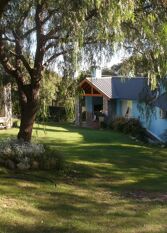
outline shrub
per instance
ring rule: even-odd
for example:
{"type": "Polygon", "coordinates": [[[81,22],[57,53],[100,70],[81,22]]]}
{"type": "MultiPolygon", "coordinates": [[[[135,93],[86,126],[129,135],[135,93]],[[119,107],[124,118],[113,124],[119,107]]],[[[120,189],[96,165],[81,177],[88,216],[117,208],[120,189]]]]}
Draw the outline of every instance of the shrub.
{"type": "Polygon", "coordinates": [[[27,156],[31,157],[35,157],[35,158],[39,156],[45,152],[45,150],[42,144],[38,144],[22,142],[22,141],[16,139],[12,139],[8,138],[9,139],[3,140],[0,143],[0,152],[1,156],[6,157],[6,156],[10,158],[14,157],[16,160],[20,161],[21,158],[27,156]]]}
{"type": "Polygon", "coordinates": [[[122,132],[126,134],[131,134],[129,135],[133,136],[142,141],[147,142],[147,136],[146,129],[142,126],[140,121],[137,119],[133,118],[129,119],[122,117],[118,117],[111,122],[110,127],[111,129],[122,132]]]}
{"type": "Polygon", "coordinates": [[[142,127],[142,126],[139,120],[134,118],[131,118],[130,120],[129,118],[124,126],[123,132],[126,134],[132,134],[130,135],[135,136],[138,130],[139,131],[140,131],[142,127]]]}
{"type": "Polygon", "coordinates": [[[133,136],[142,141],[147,141],[146,130],[142,125],[140,121],[138,119],[132,118],[127,121],[127,122],[124,126],[123,132],[126,134],[129,134],[133,136]]]}
{"type": "Polygon", "coordinates": [[[123,117],[119,117],[115,118],[115,119],[111,121],[110,126],[111,129],[118,131],[123,132],[125,124],[127,123],[127,119],[123,117]]]}
{"type": "Polygon", "coordinates": [[[58,152],[49,150],[49,148],[44,148],[43,144],[27,143],[23,142],[19,140],[12,139],[8,139],[0,142],[0,163],[5,166],[11,169],[27,170],[30,169],[55,169],[60,170],[63,166],[63,156],[58,152]]]}

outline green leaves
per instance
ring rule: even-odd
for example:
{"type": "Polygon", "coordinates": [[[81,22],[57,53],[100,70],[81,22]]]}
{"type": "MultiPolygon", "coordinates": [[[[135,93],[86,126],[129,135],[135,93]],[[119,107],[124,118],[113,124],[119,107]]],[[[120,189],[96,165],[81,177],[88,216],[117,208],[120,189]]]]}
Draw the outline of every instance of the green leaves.
{"type": "Polygon", "coordinates": [[[124,23],[122,28],[124,32],[124,37],[127,39],[123,42],[126,49],[131,48],[131,53],[132,59],[129,59],[129,68],[133,59],[133,65],[134,64],[139,64],[138,57],[140,59],[142,65],[142,70],[140,64],[140,69],[135,71],[137,73],[139,71],[146,74],[146,75],[151,81],[153,89],[157,84],[159,78],[165,78],[167,71],[167,30],[167,12],[164,7],[164,6],[161,2],[154,0],[146,1],[138,0],[135,1],[133,18],[131,18],[128,22],[124,23]]]}

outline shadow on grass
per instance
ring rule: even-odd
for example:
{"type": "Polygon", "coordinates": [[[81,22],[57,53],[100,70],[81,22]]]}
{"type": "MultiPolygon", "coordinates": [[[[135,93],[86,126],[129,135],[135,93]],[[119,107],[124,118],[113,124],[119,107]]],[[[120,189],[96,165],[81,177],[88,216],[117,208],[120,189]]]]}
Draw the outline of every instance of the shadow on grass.
{"type": "MultiPolygon", "coordinates": [[[[39,139],[50,147],[57,149],[64,153],[65,158],[67,162],[67,167],[61,177],[57,177],[56,171],[52,171],[42,172],[43,176],[55,178],[58,184],[56,188],[47,181],[43,182],[34,177],[32,172],[29,178],[20,179],[22,183],[30,182],[34,185],[40,185],[36,187],[21,186],[16,179],[8,180],[0,179],[0,193],[8,197],[13,197],[19,200],[32,203],[35,210],[19,209],[14,206],[12,211],[21,218],[27,218],[27,224],[21,224],[22,221],[16,224],[12,223],[5,224],[1,217],[0,224],[3,233],[36,233],[40,232],[51,233],[63,233],[114,232],[125,232],[121,230],[126,228],[126,232],[138,232],[135,230],[145,225],[150,221],[148,213],[166,205],[166,202],[162,203],[147,200],[143,202],[140,200],[131,200],[130,196],[122,195],[128,191],[132,191],[145,190],[145,192],[167,192],[167,150],[146,145],[138,144],[123,135],[106,131],[101,131],[64,126],[64,129],[56,127],[47,129],[49,137],[43,137],[39,139]],[[72,136],[80,135],[79,140],[71,140],[72,136]],[[34,219],[34,223],[29,223],[30,219],[34,219]],[[64,187],[59,189],[59,184],[64,187]],[[54,131],[57,137],[54,137],[54,131]],[[63,136],[60,135],[63,131],[63,136]]],[[[156,233],[166,233],[163,223],[161,229],[156,229],[156,233]]],[[[160,216],[156,215],[157,222],[163,220],[160,212],[160,216]]],[[[139,232],[152,232],[145,230],[139,232]]],[[[37,171],[37,175],[41,173],[37,171]]]]}
{"type": "MultiPolygon", "coordinates": [[[[137,147],[132,144],[118,145],[104,143],[93,145],[84,145],[84,143],[80,143],[82,144],[69,146],[61,148],[60,143],[59,145],[65,155],[65,159],[66,158],[70,167],[68,175],[70,181],[70,178],[79,179],[79,185],[84,184],[88,186],[90,182],[85,182],[89,179],[96,178],[98,182],[93,184],[91,188],[95,188],[98,186],[109,189],[109,188],[117,190],[132,189],[140,189],[142,188],[153,191],[167,191],[167,158],[165,149],[162,154],[159,150],[159,154],[156,154],[157,148],[151,148],[143,146],[139,146],[137,147]]],[[[52,142],[49,146],[53,146],[52,142]]]]}
{"type": "MultiPolygon", "coordinates": [[[[76,182],[78,178],[79,185],[89,186],[89,179],[96,178],[98,183],[90,184],[93,188],[102,187],[106,189],[112,188],[116,190],[144,188],[157,191],[167,191],[167,150],[137,143],[133,141],[127,136],[107,130],[97,130],[78,128],[65,125],[55,125],[51,123],[50,124],[46,131],[51,132],[56,132],[56,139],[52,133],[49,137],[43,137],[39,139],[53,149],[60,150],[64,155],[65,159],[68,163],[69,168],[64,180],[76,182]],[[71,141],[72,134],[76,137],[76,135],[80,135],[80,140],[76,140],[71,141]],[[63,132],[63,136],[61,136],[61,132],[63,132]]],[[[39,127],[35,126],[38,130],[39,127]]]]}
{"type": "MultiPolygon", "coordinates": [[[[0,221],[0,225],[1,227],[0,232],[13,233],[78,233],[113,232],[115,233],[124,232],[123,229],[126,229],[126,232],[137,232],[136,229],[140,230],[139,229],[148,224],[148,213],[156,208],[159,204],[152,202],[146,203],[137,203],[137,205],[133,204],[133,206],[127,203],[127,207],[125,201],[111,195],[111,200],[106,202],[99,198],[92,200],[92,198],[84,197],[81,193],[77,195],[70,193],[52,191],[52,192],[45,192],[45,198],[39,197],[38,203],[35,203],[36,212],[28,211],[24,209],[15,209],[15,213],[21,218],[25,218],[28,220],[24,224],[18,223],[14,224],[10,222],[6,225],[3,221],[3,215],[0,221]],[[34,221],[30,223],[30,219],[34,219],[34,221]],[[111,201],[114,199],[118,201],[111,201]],[[131,230],[135,228],[135,231],[131,230]]],[[[165,227],[161,227],[161,229],[156,231],[156,233],[165,233],[165,227]]],[[[153,227],[150,222],[152,229],[156,225],[155,223],[153,227]]],[[[149,232],[151,231],[144,230],[143,232],[149,232]]],[[[35,201],[32,199],[33,203],[35,201]]]]}
{"type": "MultiPolygon", "coordinates": [[[[88,179],[83,179],[76,182],[72,185],[65,185],[65,192],[63,189],[55,188],[49,184],[44,183],[39,183],[39,186],[35,189],[26,190],[18,184],[17,180],[14,180],[13,184],[10,188],[10,183],[3,183],[0,187],[6,186],[4,190],[5,197],[10,205],[10,199],[17,200],[16,204],[9,206],[9,209],[5,208],[5,215],[8,211],[12,217],[12,221],[3,221],[4,215],[1,215],[0,224],[0,233],[56,233],[79,233],[112,232],[116,233],[123,232],[123,228],[128,232],[137,232],[136,229],[140,229],[140,227],[149,224],[152,230],[153,226],[149,222],[149,217],[148,213],[157,209],[157,207],[162,208],[162,203],[147,200],[143,202],[141,200],[136,202],[127,197],[126,199],[121,197],[119,192],[115,192],[111,189],[111,185],[106,188],[104,183],[101,190],[98,186],[100,180],[94,180],[97,184],[90,185],[88,179]],[[20,206],[21,202],[26,203],[26,206],[20,206]],[[97,188],[97,190],[93,191],[92,186],[97,188]],[[88,185],[82,185],[83,180],[88,185]],[[27,204],[30,208],[26,208],[27,204]]],[[[166,233],[161,226],[161,230],[156,230],[156,233],[166,233]]],[[[32,184],[37,184],[34,180],[32,184]]],[[[141,232],[147,232],[145,229],[141,232]]],[[[160,219],[163,216],[159,216],[160,219]]],[[[166,221],[164,216],[164,221],[166,221]]]]}
{"type": "MultiPolygon", "coordinates": [[[[15,225],[9,224],[7,227],[3,222],[2,224],[0,223],[1,226],[0,233],[33,233],[69,233],[73,232],[74,233],[78,233],[79,231],[74,228],[63,227],[47,226],[42,226],[42,224],[39,225],[37,224],[31,226],[21,225],[17,224],[17,226],[15,225]]],[[[83,232],[87,233],[90,231],[85,231],[83,232]]]]}

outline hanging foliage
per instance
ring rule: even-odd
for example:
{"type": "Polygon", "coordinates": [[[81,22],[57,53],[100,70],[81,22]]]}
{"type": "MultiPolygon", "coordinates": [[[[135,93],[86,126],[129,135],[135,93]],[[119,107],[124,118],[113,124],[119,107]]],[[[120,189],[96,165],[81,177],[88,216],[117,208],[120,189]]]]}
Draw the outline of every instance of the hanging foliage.
{"type": "Polygon", "coordinates": [[[78,65],[85,60],[89,65],[94,59],[100,63],[102,55],[107,59],[113,52],[113,48],[124,45],[132,47],[131,51],[134,54],[141,52],[145,59],[150,60],[150,65],[148,72],[151,79],[155,80],[159,77],[163,77],[167,66],[166,51],[166,6],[165,1],[152,0],[84,0],[80,1],[76,0],[50,0],[46,1],[42,0],[17,0],[9,2],[2,15],[0,23],[0,62],[3,66],[5,71],[15,79],[18,86],[19,100],[21,114],[21,123],[18,138],[26,141],[30,141],[34,121],[39,108],[39,94],[40,86],[45,84],[41,82],[45,77],[43,74],[45,69],[55,68],[55,62],[58,68],[66,65],[66,76],[70,78],[70,74],[76,70],[78,65]]]}

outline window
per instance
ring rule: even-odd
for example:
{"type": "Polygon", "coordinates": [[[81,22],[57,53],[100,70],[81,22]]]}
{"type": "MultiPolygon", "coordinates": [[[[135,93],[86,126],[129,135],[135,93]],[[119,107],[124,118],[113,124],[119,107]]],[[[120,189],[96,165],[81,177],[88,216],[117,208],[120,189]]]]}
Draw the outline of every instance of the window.
{"type": "Polygon", "coordinates": [[[160,109],[160,118],[162,119],[166,119],[167,117],[167,111],[162,109],[160,109]]]}
{"type": "Polygon", "coordinates": [[[122,103],[122,115],[127,118],[131,117],[132,115],[132,101],[130,100],[123,100],[122,103]]]}

